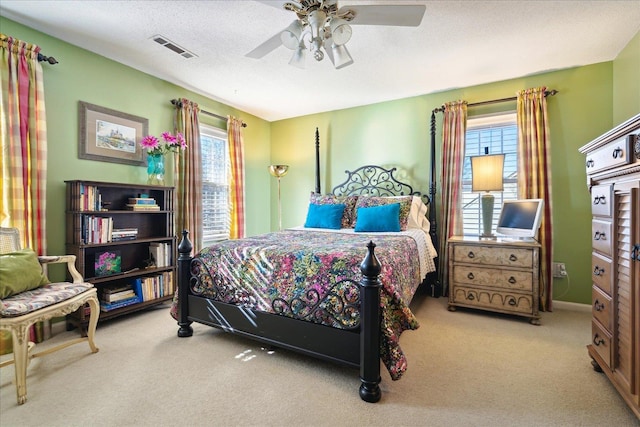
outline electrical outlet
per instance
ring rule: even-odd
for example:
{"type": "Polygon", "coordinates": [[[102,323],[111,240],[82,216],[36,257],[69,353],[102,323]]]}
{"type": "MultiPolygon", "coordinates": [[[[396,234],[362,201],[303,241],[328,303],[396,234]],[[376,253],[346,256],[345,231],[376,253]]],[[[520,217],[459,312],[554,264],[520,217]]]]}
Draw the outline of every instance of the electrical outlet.
{"type": "Polygon", "coordinates": [[[567,273],[566,268],[564,263],[553,263],[553,277],[556,278],[563,278],[567,276],[567,273]]]}

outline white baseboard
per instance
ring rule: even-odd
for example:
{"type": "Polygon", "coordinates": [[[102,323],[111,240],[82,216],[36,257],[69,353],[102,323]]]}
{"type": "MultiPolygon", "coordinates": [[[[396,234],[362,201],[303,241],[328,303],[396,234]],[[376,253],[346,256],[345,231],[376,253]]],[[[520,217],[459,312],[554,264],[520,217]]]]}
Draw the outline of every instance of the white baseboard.
{"type": "Polygon", "coordinates": [[[574,311],[587,312],[592,312],[592,306],[588,304],[584,304],[564,301],[553,300],[553,310],[557,309],[574,311]]]}

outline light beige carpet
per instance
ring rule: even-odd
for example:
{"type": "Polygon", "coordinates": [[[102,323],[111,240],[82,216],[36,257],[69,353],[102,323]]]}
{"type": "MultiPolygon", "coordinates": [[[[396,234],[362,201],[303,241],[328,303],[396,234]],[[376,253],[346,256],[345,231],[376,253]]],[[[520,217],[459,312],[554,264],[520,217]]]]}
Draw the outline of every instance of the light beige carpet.
{"type": "Polygon", "coordinates": [[[541,326],[532,326],[524,319],[463,310],[448,312],[445,300],[418,296],[411,305],[422,325],[418,330],[405,332],[400,341],[409,361],[409,369],[401,380],[393,382],[382,368],[382,400],[375,404],[364,403],[358,396],[358,371],[281,350],[269,352],[256,343],[198,324],[192,338],[177,338],[177,328],[165,306],[101,324],[96,334],[100,353],[90,355],[88,345],[82,344],[33,361],[28,372],[28,402],[17,407],[12,366],[0,370],[0,426],[235,426],[244,425],[267,426],[293,425],[318,426],[636,426],[640,425],[603,374],[593,371],[585,346],[590,340],[590,313],[559,308],[551,313],[543,313],[541,326]]]}

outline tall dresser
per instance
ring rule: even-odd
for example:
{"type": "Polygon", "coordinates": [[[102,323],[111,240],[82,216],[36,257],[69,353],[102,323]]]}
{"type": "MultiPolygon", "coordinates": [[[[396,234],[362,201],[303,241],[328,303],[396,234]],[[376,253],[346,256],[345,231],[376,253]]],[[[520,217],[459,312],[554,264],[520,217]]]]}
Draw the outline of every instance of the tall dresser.
{"type": "Polygon", "coordinates": [[[587,347],[595,370],[604,372],[636,416],[640,417],[640,113],[580,148],[580,152],[586,155],[587,184],[591,194],[592,224],[591,238],[592,242],[592,331],[591,342],[587,347]]]}

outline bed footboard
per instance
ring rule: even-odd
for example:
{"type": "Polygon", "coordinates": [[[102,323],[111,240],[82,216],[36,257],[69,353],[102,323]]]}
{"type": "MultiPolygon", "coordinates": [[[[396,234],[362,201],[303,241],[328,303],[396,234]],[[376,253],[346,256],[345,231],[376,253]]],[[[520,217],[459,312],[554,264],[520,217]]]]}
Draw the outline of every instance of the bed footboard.
{"type": "Polygon", "coordinates": [[[191,294],[191,278],[192,245],[188,238],[188,232],[184,229],[178,249],[178,337],[189,337],[193,335],[192,321],[220,328],[226,331],[266,343],[323,359],[359,367],[361,383],[359,390],[360,397],[367,402],[377,402],[381,399],[380,380],[380,302],[381,284],[379,280],[381,266],[374,252],[375,245],[372,241],[367,245],[368,251],[360,266],[363,277],[360,283],[360,329],[355,331],[336,329],[275,314],[253,311],[251,325],[246,325],[246,312],[242,308],[196,296],[191,294]],[[218,322],[205,315],[211,309],[224,318],[224,322],[218,322]],[[193,307],[189,307],[192,300],[193,307]],[[300,337],[307,337],[303,341],[300,337]]]}

